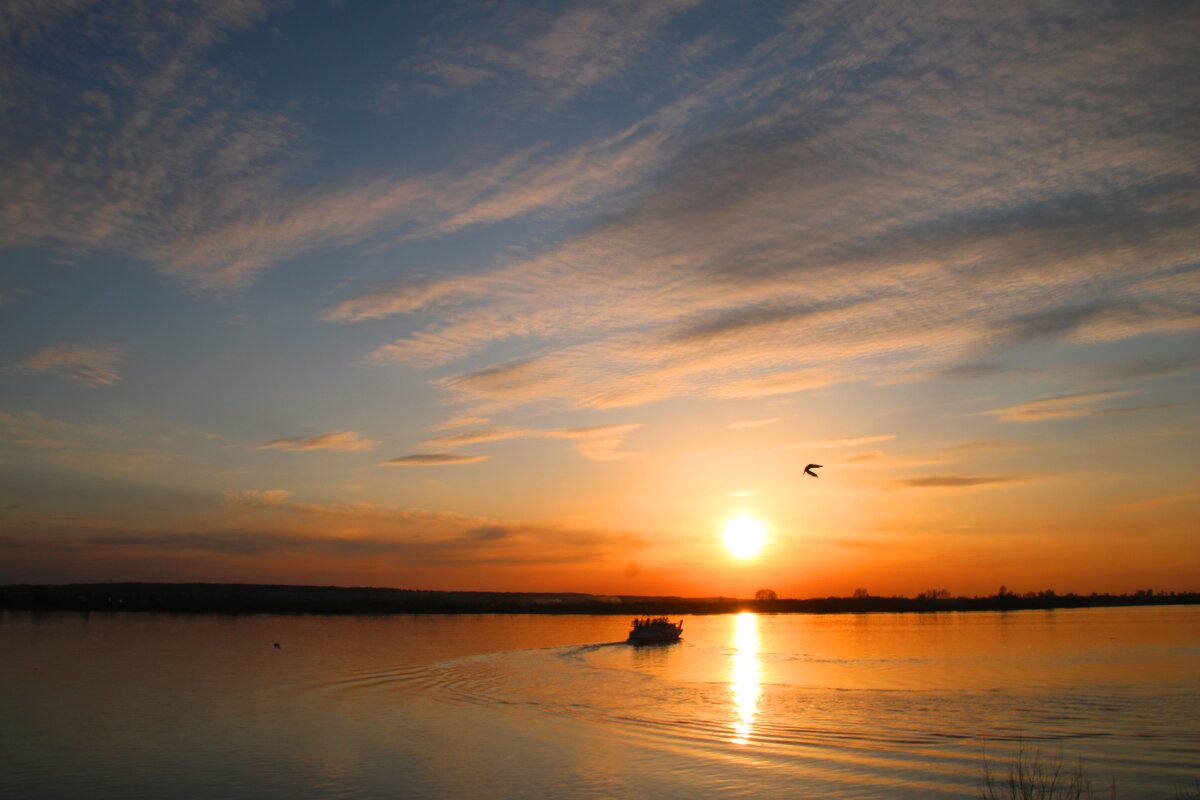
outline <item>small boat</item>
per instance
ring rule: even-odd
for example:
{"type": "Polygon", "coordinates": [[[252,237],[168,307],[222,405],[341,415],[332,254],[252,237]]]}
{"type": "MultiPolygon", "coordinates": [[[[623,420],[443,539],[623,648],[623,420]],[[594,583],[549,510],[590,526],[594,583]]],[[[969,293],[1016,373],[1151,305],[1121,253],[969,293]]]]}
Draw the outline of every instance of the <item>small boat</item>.
{"type": "Polygon", "coordinates": [[[682,633],[683,622],[672,623],[666,617],[634,618],[627,642],[631,644],[665,643],[678,641],[682,633]]]}

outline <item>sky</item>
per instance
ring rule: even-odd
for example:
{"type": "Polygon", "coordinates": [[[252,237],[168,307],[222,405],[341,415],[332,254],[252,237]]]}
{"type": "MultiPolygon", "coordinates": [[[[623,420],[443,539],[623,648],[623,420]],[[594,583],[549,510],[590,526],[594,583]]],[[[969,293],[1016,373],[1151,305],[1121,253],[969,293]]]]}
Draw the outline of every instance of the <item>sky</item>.
{"type": "Polygon", "coordinates": [[[0,10],[0,583],[127,580],[250,582],[741,597],[767,587],[786,597],[919,592],[1200,590],[1200,5],[1193,2],[732,2],[676,0],[544,3],[11,0],[0,10]],[[730,520],[765,539],[755,555],[739,558],[723,541],[730,520]]]}

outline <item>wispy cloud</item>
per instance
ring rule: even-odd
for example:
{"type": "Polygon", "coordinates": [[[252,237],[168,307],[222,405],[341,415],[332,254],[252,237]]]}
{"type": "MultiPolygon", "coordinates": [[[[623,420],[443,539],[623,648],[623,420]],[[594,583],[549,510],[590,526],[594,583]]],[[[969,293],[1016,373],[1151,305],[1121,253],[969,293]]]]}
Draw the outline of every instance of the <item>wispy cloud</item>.
{"type": "Polygon", "coordinates": [[[774,424],[778,422],[779,418],[763,418],[765,419],[746,420],[734,422],[727,425],[726,428],[732,430],[742,430],[762,427],[774,424]]]}
{"type": "Polygon", "coordinates": [[[999,451],[1009,451],[1027,448],[1029,444],[1017,441],[993,439],[991,440],[977,440],[964,442],[950,446],[947,450],[953,453],[999,451]]]}
{"type": "Polygon", "coordinates": [[[1096,374],[1103,379],[1113,381],[1127,381],[1153,379],[1181,373],[1200,368],[1200,357],[1192,355],[1173,357],[1148,357],[1131,359],[1100,365],[1093,368],[1096,374]]]}
{"type": "MultiPolygon", "coordinates": [[[[141,259],[196,287],[226,289],[246,284],[264,269],[315,247],[359,244],[372,237],[434,236],[548,210],[556,213],[629,186],[640,178],[659,153],[663,135],[640,127],[550,152],[536,144],[485,163],[417,174],[380,174],[315,185],[301,176],[317,153],[303,126],[279,111],[255,106],[251,89],[224,69],[216,48],[231,35],[257,25],[285,3],[227,0],[180,11],[128,13],[118,8],[83,8],[74,13],[23,19],[22,42],[30,58],[6,62],[10,105],[0,109],[18,133],[37,127],[36,146],[12,149],[0,172],[0,244],[50,244],[76,254],[113,250],[141,259]],[[140,55],[115,70],[95,70],[95,84],[73,93],[28,64],[68,62],[89,46],[111,50],[119,44],[140,55]],[[63,130],[58,139],[44,133],[63,130]]],[[[332,320],[369,320],[435,299],[437,291],[386,290],[386,299],[348,301],[325,315],[332,320]]],[[[539,49],[567,58],[563,37],[598,35],[597,29],[554,24],[539,49]]],[[[667,14],[668,4],[654,4],[628,20],[644,23],[667,14]]],[[[585,57],[572,75],[608,76],[585,57]]],[[[623,34],[627,41],[649,31],[645,25],[623,34]]],[[[597,7],[590,16],[622,18],[597,7]]]]}
{"type": "Polygon", "coordinates": [[[158,423],[143,421],[132,429],[105,422],[88,421],[71,421],[47,416],[34,412],[9,412],[0,410],[0,443],[28,450],[25,455],[71,469],[102,473],[132,473],[151,467],[159,467],[178,458],[173,448],[173,437],[158,423]]]}
{"type": "Polygon", "coordinates": [[[710,391],[713,396],[721,398],[758,398],[795,393],[823,387],[833,383],[834,379],[828,371],[823,369],[804,369],[772,373],[729,381],[716,386],[710,391]]]}
{"type": "Polygon", "coordinates": [[[694,93],[686,119],[694,123],[716,96],[742,111],[706,138],[679,137],[675,146],[657,151],[657,178],[576,237],[535,255],[425,288],[434,322],[377,349],[374,360],[428,368],[446,365],[501,341],[526,343],[538,358],[495,365],[441,380],[449,388],[512,404],[552,398],[580,406],[613,407],[697,393],[720,397],[758,397],[848,380],[882,381],[958,368],[961,375],[998,375],[997,349],[1106,341],[1192,330],[1196,322],[1194,197],[1180,176],[1198,173],[1177,109],[1187,106],[1183,86],[1163,84],[1158,70],[1195,65],[1196,55],[1172,14],[1145,11],[1134,22],[1091,11],[1052,43],[1032,12],[1016,6],[990,16],[987,25],[908,16],[897,10],[811,4],[796,12],[795,25],[759,47],[758,59],[727,70],[694,93]],[[979,78],[995,69],[1010,104],[1002,113],[979,78]],[[813,81],[780,81],[780,69],[803,63],[813,81]],[[1049,46],[1062,55],[1052,66],[1033,56],[1049,46]],[[1150,117],[1161,121],[1152,142],[1142,136],[1150,117]]]}
{"type": "Polygon", "coordinates": [[[893,440],[897,437],[892,434],[883,434],[879,435],[865,435],[822,440],[818,440],[788,444],[782,446],[792,449],[807,449],[816,450],[850,448],[859,447],[893,440]]]}
{"type": "Polygon", "coordinates": [[[292,451],[311,451],[322,450],[345,451],[363,451],[373,449],[379,445],[379,441],[365,438],[357,431],[337,431],[307,437],[285,438],[272,440],[258,445],[256,449],[272,449],[292,451]]]}
{"type": "Polygon", "coordinates": [[[557,104],[562,102],[622,72],[656,43],[658,31],[683,11],[698,4],[698,0],[639,0],[619,3],[581,2],[552,13],[539,12],[514,4],[494,6],[472,26],[453,37],[431,41],[427,54],[405,65],[424,77],[426,89],[436,92],[459,91],[490,83],[519,81],[530,88],[529,102],[557,104]]]}
{"type": "Polygon", "coordinates": [[[489,422],[488,418],[482,416],[471,414],[455,416],[441,422],[434,426],[433,430],[450,430],[467,427],[483,425],[489,422]]]}
{"type": "Polygon", "coordinates": [[[905,479],[898,481],[898,485],[907,488],[971,488],[981,486],[1011,483],[1014,479],[1010,477],[994,476],[937,475],[905,479]]]}
{"type": "Polygon", "coordinates": [[[620,449],[627,435],[641,426],[637,424],[615,424],[562,429],[532,429],[502,428],[480,429],[443,436],[426,442],[430,447],[445,446],[452,447],[517,439],[542,438],[567,440],[572,442],[579,453],[589,459],[600,461],[618,460],[638,455],[620,449]]]}
{"type": "Polygon", "coordinates": [[[1196,500],[1195,495],[1161,495],[1122,503],[1111,506],[1115,510],[1126,512],[1140,512],[1151,511],[1161,508],[1187,502],[1192,502],[1196,500]]]}
{"type": "Polygon", "coordinates": [[[339,560],[385,558],[411,565],[455,567],[470,564],[509,566],[582,563],[623,560],[647,544],[642,537],[627,531],[561,526],[368,503],[326,504],[302,502],[284,490],[238,490],[223,492],[222,499],[232,517],[226,524],[210,529],[149,530],[70,520],[42,520],[33,525],[38,535],[30,535],[25,523],[7,523],[0,517],[0,547],[10,553],[49,549],[97,555],[138,551],[152,553],[217,554],[245,558],[309,554],[339,560]],[[287,533],[278,529],[286,522],[287,533]]]}
{"type": "Polygon", "coordinates": [[[107,431],[97,427],[75,425],[33,412],[12,413],[0,410],[0,437],[10,444],[37,449],[54,449],[78,447],[84,442],[102,439],[107,431]]]}
{"type": "Polygon", "coordinates": [[[481,455],[472,455],[453,453],[416,453],[390,459],[382,463],[383,466],[407,467],[430,466],[442,466],[474,463],[486,460],[489,456],[481,455]]]}
{"type": "MultiPolygon", "coordinates": [[[[436,566],[463,566],[471,564],[508,566],[589,563],[630,554],[642,546],[640,538],[629,533],[572,529],[533,525],[498,525],[494,524],[435,537],[398,538],[379,536],[332,537],[248,530],[234,530],[131,535],[118,534],[94,536],[75,543],[77,548],[211,553],[240,557],[282,556],[286,554],[307,553],[335,559],[387,558],[411,565],[436,566]]],[[[21,542],[9,539],[5,544],[20,546],[21,542]]]]}
{"type": "Polygon", "coordinates": [[[1101,391],[1078,393],[1048,397],[985,412],[1005,422],[1031,422],[1101,416],[1150,410],[1158,406],[1118,407],[1104,405],[1109,401],[1138,394],[1139,392],[1131,390],[1101,391]]]}
{"type": "Polygon", "coordinates": [[[92,387],[106,386],[117,382],[120,376],[114,367],[121,356],[121,349],[113,345],[93,346],[63,344],[43,348],[18,361],[13,367],[13,371],[28,373],[52,372],[72,381],[92,387]]]}
{"type": "Polygon", "coordinates": [[[232,508],[249,508],[254,509],[283,507],[293,495],[290,491],[279,489],[274,490],[231,490],[223,492],[223,498],[226,505],[232,508]]]}

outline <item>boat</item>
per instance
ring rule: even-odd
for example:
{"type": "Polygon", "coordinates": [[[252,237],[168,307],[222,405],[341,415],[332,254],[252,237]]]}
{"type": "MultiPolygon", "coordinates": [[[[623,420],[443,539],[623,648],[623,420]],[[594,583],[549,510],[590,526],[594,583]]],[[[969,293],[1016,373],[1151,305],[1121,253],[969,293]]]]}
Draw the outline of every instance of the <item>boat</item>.
{"type": "Polygon", "coordinates": [[[669,643],[678,641],[682,633],[683,620],[673,624],[665,617],[659,617],[637,618],[632,621],[632,625],[627,641],[631,644],[669,643]]]}

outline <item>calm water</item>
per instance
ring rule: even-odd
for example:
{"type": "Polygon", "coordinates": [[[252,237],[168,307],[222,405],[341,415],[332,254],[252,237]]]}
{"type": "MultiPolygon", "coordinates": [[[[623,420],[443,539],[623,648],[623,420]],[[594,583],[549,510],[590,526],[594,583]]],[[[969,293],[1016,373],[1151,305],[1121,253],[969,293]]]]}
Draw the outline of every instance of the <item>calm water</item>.
{"type": "Polygon", "coordinates": [[[999,758],[1023,744],[1082,758],[1097,779],[1115,774],[1121,798],[1169,798],[1200,774],[1200,607],[919,615],[687,617],[681,644],[637,649],[622,644],[627,618],[519,616],[348,618],[0,614],[0,797],[8,798],[745,797],[919,798],[977,797],[982,751],[999,758]]]}

